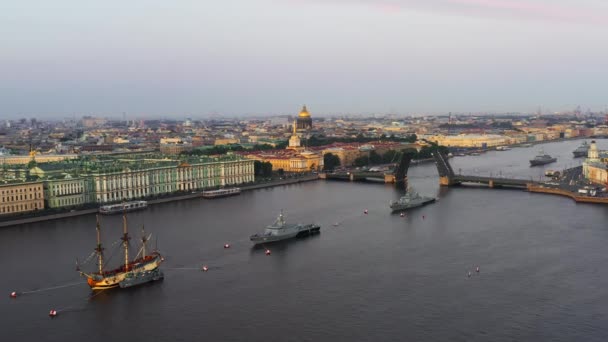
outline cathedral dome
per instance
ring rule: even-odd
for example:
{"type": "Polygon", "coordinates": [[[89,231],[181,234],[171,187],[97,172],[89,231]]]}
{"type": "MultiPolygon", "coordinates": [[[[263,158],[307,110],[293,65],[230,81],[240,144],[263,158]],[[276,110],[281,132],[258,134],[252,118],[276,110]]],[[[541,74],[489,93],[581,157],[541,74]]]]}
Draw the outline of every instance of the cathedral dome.
{"type": "Polygon", "coordinates": [[[309,118],[310,116],[309,112],[307,110],[306,106],[304,105],[301,111],[298,116],[300,118],[309,118]]]}

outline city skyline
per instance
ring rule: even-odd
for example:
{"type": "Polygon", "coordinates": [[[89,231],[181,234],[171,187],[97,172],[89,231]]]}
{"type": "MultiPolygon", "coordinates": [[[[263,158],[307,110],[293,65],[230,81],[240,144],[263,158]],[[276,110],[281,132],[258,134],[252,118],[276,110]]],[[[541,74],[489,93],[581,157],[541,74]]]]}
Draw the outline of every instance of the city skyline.
{"type": "Polygon", "coordinates": [[[125,112],[131,117],[194,117],[296,114],[299,106],[306,103],[316,117],[345,114],[399,114],[463,112],[536,112],[540,106],[548,112],[572,110],[580,105],[583,110],[603,111],[607,106],[602,85],[608,77],[608,50],[600,44],[608,31],[608,7],[598,1],[567,1],[455,0],[415,1],[411,0],[253,1],[232,0],[210,3],[182,2],[178,8],[159,1],[120,3],[113,1],[88,5],[69,0],[34,6],[24,3],[11,3],[1,16],[0,28],[8,34],[0,61],[1,80],[0,113],[3,118],[36,117],[44,118],[89,115],[121,116],[125,112]]]}

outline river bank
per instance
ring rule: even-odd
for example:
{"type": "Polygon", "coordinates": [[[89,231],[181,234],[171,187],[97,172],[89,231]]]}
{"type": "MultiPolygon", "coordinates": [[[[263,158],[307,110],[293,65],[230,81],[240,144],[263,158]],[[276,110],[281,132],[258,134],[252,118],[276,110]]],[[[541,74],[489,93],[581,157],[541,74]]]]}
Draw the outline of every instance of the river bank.
{"type": "MultiPolygon", "coordinates": [[[[44,215],[30,217],[18,218],[11,220],[0,222],[0,228],[30,223],[46,221],[85,215],[93,214],[98,212],[98,207],[85,209],[73,210],[67,212],[55,213],[51,213],[44,215]]],[[[242,191],[249,191],[259,189],[281,186],[317,180],[319,179],[318,175],[310,175],[291,179],[285,179],[254,184],[240,187],[242,191]]],[[[188,194],[150,200],[147,201],[148,205],[152,205],[170,202],[193,199],[202,197],[202,191],[188,194]]]]}
{"type": "Polygon", "coordinates": [[[527,188],[528,192],[537,193],[550,194],[564,196],[569,197],[576,202],[581,203],[608,204],[608,197],[600,197],[584,196],[574,192],[564,189],[551,187],[547,187],[540,185],[529,184],[527,188]]]}

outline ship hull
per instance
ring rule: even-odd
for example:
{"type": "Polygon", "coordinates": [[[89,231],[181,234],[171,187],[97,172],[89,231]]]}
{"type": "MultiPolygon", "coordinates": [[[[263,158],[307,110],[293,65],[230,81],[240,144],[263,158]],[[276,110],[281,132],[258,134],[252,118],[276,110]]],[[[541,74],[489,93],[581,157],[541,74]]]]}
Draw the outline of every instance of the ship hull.
{"type": "Polygon", "coordinates": [[[164,279],[164,275],[161,270],[157,268],[151,271],[135,272],[127,276],[124,280],[119,283],[119,288],[127,288],[144,284],[164,279]]]}
{"type": "Polygon", "coordinates": [[[583,153],[583,151],[579,152],[578,151],[574,151],[573,154],[575,159],[576,158],[584,157],[588,155],[588,151],[584,151],[583,153]]]}
{"type": "Polygon", "coordinates": [[[309,225],[302,226],[299,230],[291,232],[287,234],[277,235],[252,235],[249,239],[255,244],[253,245],[261,244],[277,242],[295,238],[303,237],[320,233],[320,226],[311,224],[309,225]]]}
{"type": "Polygon", "coordinates": [[[126,207],[119,207],[107,209],[104,209],[103,206],[99,208],[99,213],[103,215],[107,215],[122,214],[129,212],[138,211],[147,209],[147,202],[145,205],[126,207]]]}
{"type": "Polygon", "coordinates": [[[226,190],[221,190],[203,191],[202,193],[202,197],[208,199],[212,199],[226,197],[240,195],[241,191],[240,188],[232,188],[234,189],[226,190]]]}
{"type": "Polygon", "coordinates": [[[552,159],[542,160],[543,161],[537,160],[530,160],[530,165],[533,166],[537,166],[549,164],[557,161],[557,158],[550,158],[552,159]]]}
{"type": "Polygon", "coordinates": [[[390,205],[390,209],[391,208],[393,212],[398,211],[402,211],[419,207],[435,202],[436,198],[433,198],[428,200],[422,201],[418,203],[413,204],[403,205],[396,203],[390,205]]]}
{"type": "Polygon", "coordinates": [[[156,270],[162,262],[162,258],[158,252],[144,259],[140,259],[130,263],[127,269],[123,267],[119,269],[101,274],[82,274],[87,278],[87,282],[92,290],[105,290],[115,288],[120,286],[120,283],[124,281],[129,273],[134,272],[147,272],[156,270]]]}

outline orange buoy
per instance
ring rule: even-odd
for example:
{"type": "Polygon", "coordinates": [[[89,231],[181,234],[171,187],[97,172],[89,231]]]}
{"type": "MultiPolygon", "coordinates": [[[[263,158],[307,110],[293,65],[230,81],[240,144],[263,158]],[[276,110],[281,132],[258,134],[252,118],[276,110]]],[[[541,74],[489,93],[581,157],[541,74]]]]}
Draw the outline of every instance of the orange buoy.
{"type": "Polygon", "coordinates": [[[208,270],[208,266],[204,265],[202,268],[202,271],[207,272],[208,270]]]}
{"type": "Polygon", "coordinates": [[[55,310],[50,310],[49,315],[52,319],[53,317],[57,316],[57,311],[55,310]]]}
{"type": "Polygon", "coordinates": [[[266,256],[271,255],[271,251],[268,249],[265,250],[265,255],[268,255],[266,256]]]}
{"type": "Polygon", "coordinates": [[[230,244],[226,243],[225,245],[224,243],[224,249],[226,249],[230,248],[230,244]]]}
{"type": "Polygon", "coordinates": [[[10,297],[12,298],[16,298],[17,296],[17,292],[11,292],[10,297]]]}

